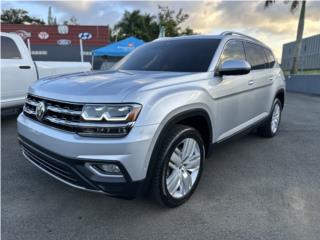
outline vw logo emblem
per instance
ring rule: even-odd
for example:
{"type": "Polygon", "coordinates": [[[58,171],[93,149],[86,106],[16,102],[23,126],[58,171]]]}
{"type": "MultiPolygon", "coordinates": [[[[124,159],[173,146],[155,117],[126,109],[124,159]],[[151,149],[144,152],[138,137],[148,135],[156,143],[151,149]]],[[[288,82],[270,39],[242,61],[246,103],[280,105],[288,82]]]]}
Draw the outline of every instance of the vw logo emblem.
{"type": "Polygon", "coordinates": [[[39,121],[43,121],[42,120],[45,114],[46,108],[46,107],[44,102],[39,102],[36,108],[36,116],[39,121]]]}

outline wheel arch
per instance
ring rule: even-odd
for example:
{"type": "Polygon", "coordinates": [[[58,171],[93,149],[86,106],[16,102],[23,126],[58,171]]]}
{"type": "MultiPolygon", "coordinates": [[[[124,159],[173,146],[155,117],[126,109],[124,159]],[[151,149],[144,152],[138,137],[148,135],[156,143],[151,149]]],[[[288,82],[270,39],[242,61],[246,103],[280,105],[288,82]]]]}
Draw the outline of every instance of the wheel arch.
{"type": "MultiPolygon", "coordinates": [[[[204,109],[200,108],[196,108],[180,112],[176,114],[172,117],[167,120],[161,129],[153,147],[149,162],[147,169],[146,177],[145,182],[145,192],[149,189],[152,178],[155,168],[158,153],[160,149],[160,145],[163,140],[167,134],[170,130],[170,128],[176,124],[182,124],[196,128],[200,133],[203,138],[204,138],[202,134],[204,129],[200,130],[193,124],[186,124],[192,122],[191,120],[196,119],[201,119],[206,122],[207,129],[209,133],[206,139],[203,139],[205,143],[205,147],[206,153],[210,152],[210,149],[213,137],[213,131],[212,122],[209,113],[204,109]]],[[[201,122],[200,126],[203,126],[203,122],[201,122]]]]}
{"type": "Polygon", "coordinates": [[[281,104],[281,108],[283,109],[285,101],[285,91],[282,87],[281,89],[279,89],[276,93],[274,97],[274,99],[277,98],[280,100],[281,104]]]}

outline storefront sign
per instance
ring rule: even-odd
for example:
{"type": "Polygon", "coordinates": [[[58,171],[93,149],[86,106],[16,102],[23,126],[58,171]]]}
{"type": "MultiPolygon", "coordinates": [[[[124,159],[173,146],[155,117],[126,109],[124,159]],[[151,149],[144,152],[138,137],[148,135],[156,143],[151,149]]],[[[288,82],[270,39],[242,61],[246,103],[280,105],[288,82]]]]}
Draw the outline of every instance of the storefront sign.
{"type": "Polygon", "coordinates": [[[58,32],[59,34],[63,34],[64,35],[69,33],[69,29],[67,25],[59,25],[58,28],[58,32]]]}
{"type": "Polygon", "coordinates": [[[87,40],[88,40],[92,38],[92,34],[87,32],[82,32],[80,33],[79,33],[78,37],[80,38],[78,39],[87,40]]]}
{"type": "Polygon", "coordinates": [[[48,51],[44,51],[46,50],[42,51],[31,51],[31,54],[34,55],[48,55],[48,51]]]}
{"type": "Polygon", "coordinates": [[[39,38],[43,40],[45,40],[49,38],[49,34],[46,32],[40,32],[38,35],[39,38]]]}
{"type": "Polygon", "coordinates": [[[61,39],[57,41],[58,46],[59,45],[66,46],[71,44],[71,40],[65,39],[61,39]]]}

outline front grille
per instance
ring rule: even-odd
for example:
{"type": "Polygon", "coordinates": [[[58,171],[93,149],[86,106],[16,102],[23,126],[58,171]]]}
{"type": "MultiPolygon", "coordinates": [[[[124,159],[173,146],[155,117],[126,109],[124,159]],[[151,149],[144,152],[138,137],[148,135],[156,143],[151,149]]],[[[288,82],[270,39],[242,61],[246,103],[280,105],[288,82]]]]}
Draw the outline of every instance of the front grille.
{"type": "Polygon", "coordinates": [[[35,120],[40,121],[36,116],[36,107],[40,102],[44,102],[46,108],[46,112],[41,121],[45,124],[58,128],[69,131],[75,132],[77,127],[77,123],[80,123],[81,119],[81,114],[83,105],[79,104],[73,104],[44,99],[30,95],[28,95],[24,107],[24,112],[27,116],[32,118],[35,120]]]}
{"type": "Polygon", "coordinates": [[[118,124],[119,123],[114,124],[105,122],[96,122],[94,121],[90,122],[82,120],[81,117],[82,109],[84,105],[83,104],[69,103],[46,99],[38,97],[32,95],[28,95],[23,109],[24,114],[29,117],[44,124],[60,129],[71,132],[74,132],[83,136],[91,136],[116,137],[122,137],[128,134],[133,125],[133,122],[124,123],[118,124]],[[46,110],[44,115],[41,119],[37,118],[36,107],[43,101],[46,110]]]}

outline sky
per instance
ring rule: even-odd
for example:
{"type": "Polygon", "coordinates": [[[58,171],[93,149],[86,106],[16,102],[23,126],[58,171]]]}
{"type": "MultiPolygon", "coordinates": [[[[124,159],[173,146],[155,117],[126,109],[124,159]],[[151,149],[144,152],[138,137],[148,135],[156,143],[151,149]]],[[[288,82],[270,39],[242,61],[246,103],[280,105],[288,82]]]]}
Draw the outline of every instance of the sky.
{"type": "MultiPolygon", "coordinates": [[[[295,40],[299,14],[299,9],[294,13],[290,13],[290,4],[286,4],[285,1],[278,1],[269,8],[264,8],[264,0],[256,1],[150,1],[90,1],[86,0],[78,1],[2,1],[1,9],[20,8],[27,10],[31,16],[47,20],[48,11],[48,7],[51,6],[53,15],[57,17],[58,23],[62,23],[64,20],[69,19],[73,16],[77,18],[79,24],[88,25],[108,25],[112,27],[120,20],[125,10],[132,11],[138,9],[143,13],[157,14],[158,10],[158,5],[167,6],[177,11],[182,7],[184,12],[189,14],[189,19],[183,24],[183,28],[189,26],[196,32],[202,34],[218,34],[223,31],[230,30],[241,32],[257,38],[271,47],[275,53],[277,58],[280,60],[282,51],[282,44],[295,40]]],[[[320,1],[312,1],[308,0],[306,8],[306,19],[305,24],[304,37],[320,34],[320,1]]]]}

